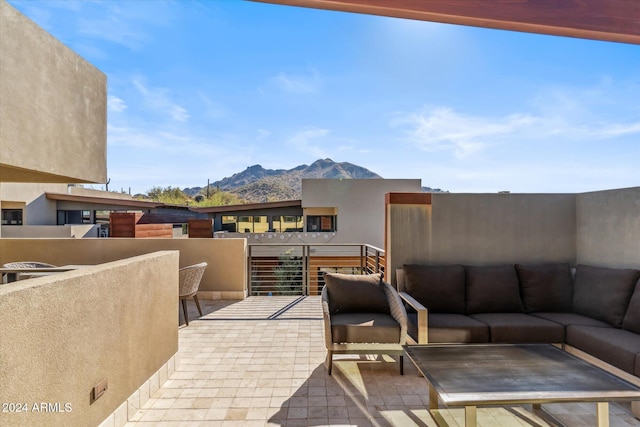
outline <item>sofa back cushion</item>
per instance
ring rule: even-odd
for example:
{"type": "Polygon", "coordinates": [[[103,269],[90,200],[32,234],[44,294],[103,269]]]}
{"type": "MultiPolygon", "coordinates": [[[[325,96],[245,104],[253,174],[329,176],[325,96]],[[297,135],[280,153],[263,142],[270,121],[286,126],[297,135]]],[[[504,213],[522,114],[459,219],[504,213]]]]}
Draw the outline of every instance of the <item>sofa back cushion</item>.
{"type": "Polygon", "coordinates": [[[465,271],[463,265],[443,265],[439,266],[417,265],[403,265],[405,291],[427,308],[430,312],[437,313],[449,313],[464,314],[465,308],[465,271]]]}
{"type": "Polygon", "coordinates": [[[515,269],[513,265],[505,265],[501,266],[485,266],[481,267],[473,266],[466,266],[466,314],[481,313],[520,313],[523,311],[519,287],[518,277],[515,269]]]}
{"type": "Polygon", "coordinates": [[[341,313],[390,313],[390,309],[381,274],[357,275],[334,273],[325,273],[324,278],[328,294],[329,308],[330,314],[341,313]]]}
{"type": "Polygon", "coordinates": [[[555,264],[516,264],[515,267],[518,275],[520,286],[520,291],[525,313],[536,312],[571,312],[572,303],[573,281],[569,264],[565,263],[559,263],[555,264]]]}
{"type": "Polygon", "coordinates": [[[633,293],[628,306],[627,311],[623,319],[622,328],[638,334],[640,334],[640,279],[636,282],[634,294],[633,293]]]}
{"type": "Polygon", "coordinates": [[[576,270],[573,297],[573,312],[606,322],[616,327],[621,327],[633,289],[640,274],[640,271],[631,269],[618,269],[581,265],[577,265],[576,270]]]}

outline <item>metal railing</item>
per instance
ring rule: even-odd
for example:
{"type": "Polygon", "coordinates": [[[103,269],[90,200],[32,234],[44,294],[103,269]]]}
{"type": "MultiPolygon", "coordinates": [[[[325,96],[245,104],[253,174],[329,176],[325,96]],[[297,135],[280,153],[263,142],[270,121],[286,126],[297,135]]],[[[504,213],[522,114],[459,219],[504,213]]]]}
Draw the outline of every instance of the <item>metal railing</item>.
{"type": "Polygon", "coordinates": [[[353,274],[366,274],[384,272],[385,266],[385,259],[383,250],[370,245],[362,244],[325,244],[321,245],[303,244],[283,244],[248,244],[248,273],[249,295],[253,296],[264,295],[319,295],[324,285],[324,272],[337,272],[353,274]]]}

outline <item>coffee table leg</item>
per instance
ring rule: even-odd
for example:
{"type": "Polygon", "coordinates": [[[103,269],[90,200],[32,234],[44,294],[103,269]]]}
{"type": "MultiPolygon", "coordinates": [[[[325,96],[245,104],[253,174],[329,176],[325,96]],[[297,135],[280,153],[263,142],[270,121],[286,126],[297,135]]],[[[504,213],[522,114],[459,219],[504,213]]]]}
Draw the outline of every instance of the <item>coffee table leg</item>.
{"type": "Polygon", "coordinates": [[[609,427],[609,406],[608,402],[597,402],[597,427],[609,427]]]}
{"type": "Polygon", "coordinates": [[[429,410],[438,409],[438,395],[434,387],[430,384],[429,385],[429,410]]]}
{"type": "Polygon", "coordinates": [[[476,406],[465,406],[465,427],[476,427],[477,425],[477,413],[476,406]]]}
{"type": "Polygon", "coordinates": [[[545,410],[540,403],[532,404],[532,412],[544,420],[548,423],[553,426],[563,426],[564,424],[553,415],[545,410]]]}

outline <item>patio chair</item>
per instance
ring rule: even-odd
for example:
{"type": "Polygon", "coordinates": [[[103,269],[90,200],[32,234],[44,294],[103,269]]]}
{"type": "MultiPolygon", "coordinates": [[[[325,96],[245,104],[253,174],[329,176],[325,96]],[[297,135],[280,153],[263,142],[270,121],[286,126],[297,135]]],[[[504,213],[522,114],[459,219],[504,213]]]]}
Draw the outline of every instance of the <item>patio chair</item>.
{"type": "Polygon", "coordinates": [[[186,325],[188,326],[189,323],[186,298],[193,297],[200,315],[202,316],[201,308],[198,300],[197,293],[204,271],[208,265],[205,261],[201,263],[182,268],[179,271],[179,296],[182,306],[186,325]]]}
{"type": "Polygon", "coordinates": [[[321,294],[323,312],[325,343],[328,352],[327,359],[327,368],[330,376],[332,371],[333,354],[383,354],[399,356],[400,375],[403,375],[403,346],[406,342],[407,334],[407,314],[396,291],[387,283],[382,280],[381,274],[361,275],[353,275],[334,273],[325,273],[325,285],[321,294]]]}
{"type": "MultiPolygon", "coordinates": [[[[22,262],[13,262],[7,263],[2,266],[5,268],[11,268],[16,269],[23,268],[27,269],[32,268],[54,268],[58,266],[51,264],[42,262],[28,261],[24,261],[22,262]]],[[[15,278],[24,279],[28,279],[34,276],[25,273],[18,273],[15,278]]]]}

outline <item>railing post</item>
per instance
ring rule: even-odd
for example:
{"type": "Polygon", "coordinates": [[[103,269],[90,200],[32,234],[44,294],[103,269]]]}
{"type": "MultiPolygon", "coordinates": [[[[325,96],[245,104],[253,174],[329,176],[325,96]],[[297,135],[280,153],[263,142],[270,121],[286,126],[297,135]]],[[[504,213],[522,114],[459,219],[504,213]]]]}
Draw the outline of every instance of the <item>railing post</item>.
{"type": "Polygon", "coordinates": [[[248,292],[248,296],[252,296],[252,267],[253,269],[252,262],[252,246],[247,244],[248,248],[248,263],[247,274],[248,292]]]}
{"type": "Polygon", "coordinates": [[[308,296],[310,293],[310,271],[309,267],[310,263],[309,257],[310,251],[308,245],[302,245],[303,261],[303,276],[304,278],[303,283],[303,287],[302,289],[303,295],[308,296]]]}

